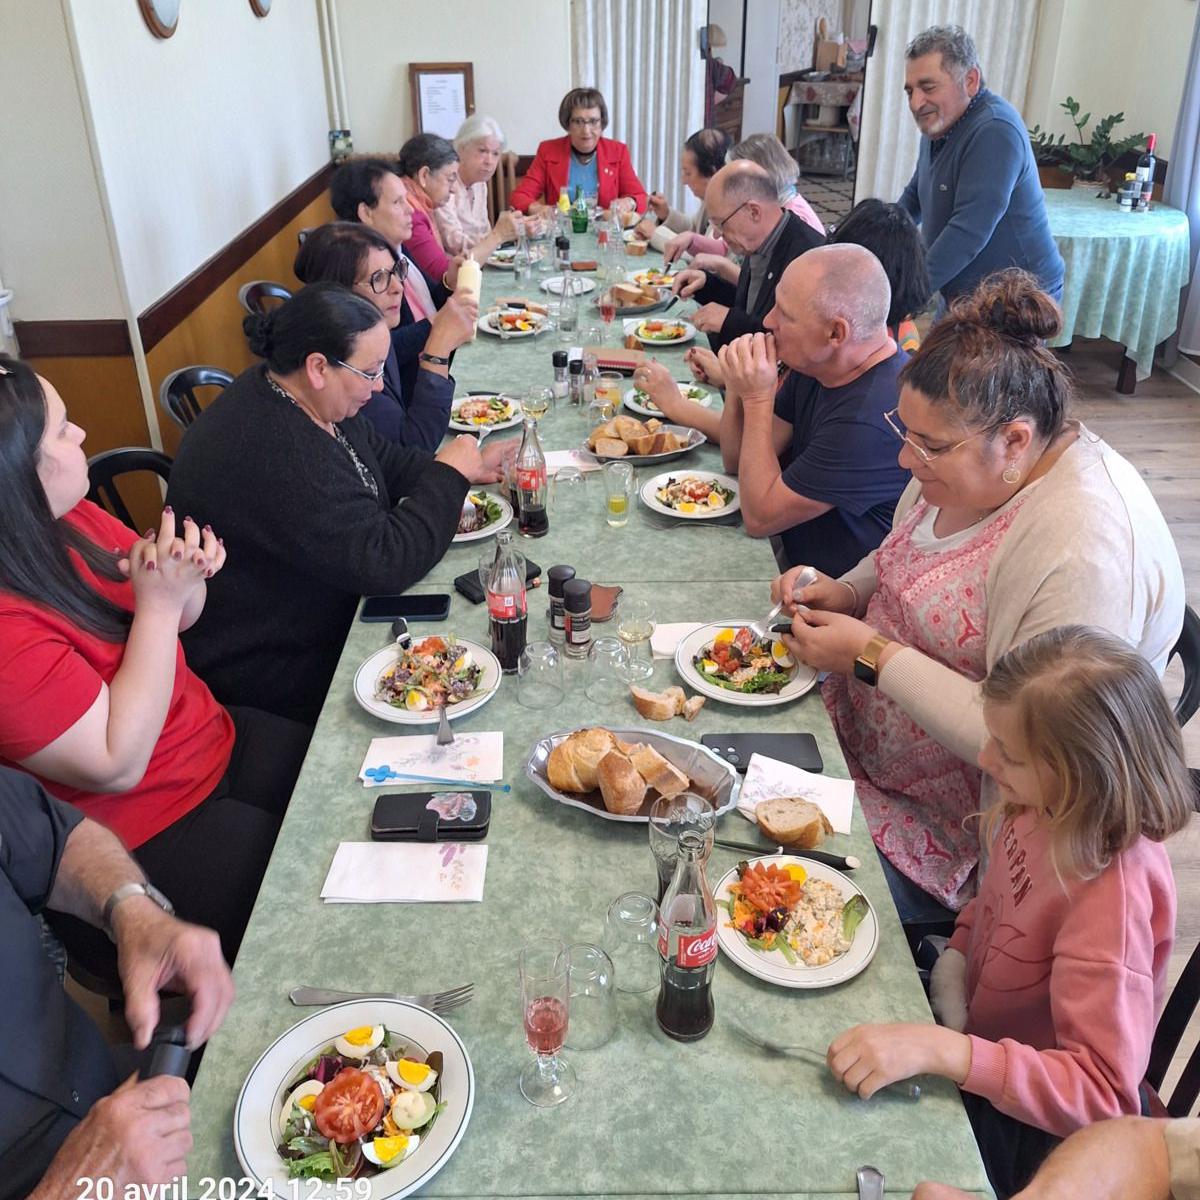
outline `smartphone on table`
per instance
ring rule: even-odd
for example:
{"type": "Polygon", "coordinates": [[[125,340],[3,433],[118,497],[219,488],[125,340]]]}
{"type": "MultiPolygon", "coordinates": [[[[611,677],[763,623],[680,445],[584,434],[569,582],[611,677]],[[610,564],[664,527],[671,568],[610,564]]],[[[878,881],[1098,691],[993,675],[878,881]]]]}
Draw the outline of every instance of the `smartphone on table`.
{"type": "Polygon", "coordinates": [[[382,595],[365,597],[359,619],[364,622],[390,622],[402,617],[410,621],[440,621],[449,618],[451,596],[447,593],[430,593],[424,594],[382,595]]]}
{"type": "Polygon", "coordinates": [[[823,772],[823,761],[815,739],[811,733],[733,733],[729,734],[706,734],[701,737],[701,744],[710,749],[741,774],[747,770],[751,756],[756,753],[814,773],[823,772]]]}

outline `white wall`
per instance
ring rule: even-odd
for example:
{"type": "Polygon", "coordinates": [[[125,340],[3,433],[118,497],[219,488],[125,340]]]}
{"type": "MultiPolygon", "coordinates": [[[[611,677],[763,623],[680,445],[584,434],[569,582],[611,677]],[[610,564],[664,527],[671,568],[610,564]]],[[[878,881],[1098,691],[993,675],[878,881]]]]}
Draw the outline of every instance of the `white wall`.
{"type": "Polygon", "coordinates": [[[756,132],[775,133],[777,122],[779,68],[777,62],[780,0],[755,0],[748,5],[745,38],[745,75],[750,81],[746,86],[744,96],[742,131],[744,137],[756,132]]]}
{"type": "Polygon", "coordinates": [[[709,22],[718,25],[726,35],[727,47],[714,49],[714,55],[718,57],[736,73],[740,72],[740,66],[742,42],[742,0],[709,0],[708,9],[709,22]]]}
{"type": "Polygon", "coordinates": [[[135,3],[98,3],[94,0],[64,0],[74,24],[83,81],[132,310],[139,313],[176,285],[318,169],[328,158],[328,120],[316,6],[313,0],[289,0],[276,4],[266,20],[256,19],[248,3],[210,0],[184,5],[175,36],[164,41],[150,35],[135,3]]]}
{"type": "Polygon", "coordinates": [[[571,86],[568,0],[524,0],[514,8],[487,0],[434,0],[429,5],[393,0],[339,0],[337,12],[349,117],[356,151],[396,152],[413,132],[408,74],[409,62],[472,62],[476,111],[492,115],[506,133],[510,150],[531,155],[541,140],[562,135],[557,122],[558,104],[571,86]]]}
{"type": "Polygon", "coordinates": [[[11,314],[18,320],[74,320],[120,318],[123,310],[97,182],[88,145],[83,106],[72,63],[64,16],[57,0],[0,0],[0,77],[4,82],[4,119],[0,123],[0,277],[15,293],[11,314]]]}

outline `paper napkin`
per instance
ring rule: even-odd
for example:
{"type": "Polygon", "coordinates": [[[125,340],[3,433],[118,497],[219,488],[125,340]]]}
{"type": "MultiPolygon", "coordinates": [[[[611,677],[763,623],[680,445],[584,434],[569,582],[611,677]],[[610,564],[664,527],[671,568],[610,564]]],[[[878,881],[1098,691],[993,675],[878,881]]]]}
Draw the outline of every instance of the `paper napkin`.
{"type": "Polygon", "coordinates": [[[677,647],[680,641],[701,627],[701,623],[661,623],[656,625],[650,641],[652,656],[657,659],[673,659],[677,647]]]}
{"type": "Polygon", "coordinates": [[[401,782],[397,777],[406,775],[463,783],[497,783],[503,778],[503,732],[456,733],[454,742],[446,746],[437,746],[435,734],[373,738],[358,774],[365,787],[379,787],[401,782]]]}
{"type": "Polygon", "coordinates": [[[573,450],[556,450],[546,451],[544,455],[548,474],[553,475],[561,468],[567,466],[577,467],[582,473],[601,470],[601,464],[591,454],[581,451],[573,450]]]}
{"type": "Polygon", "coordinates": [[[343,842],[338,847],[321,892],[321,898],[327,903],[416,903],[482,901],[488,847],[484,844],[468,844],[453,842],[417,843],[343,842]]]}
{"type": "Polygon", "coordinates": [[[739,811],[750,820],[754,821],[754,810],[759,801],[780,797],[799,796],[817,805],[824,813],[837,833],[850,833],[855,786],[852,781],[832,778],[810,772],[759,754],[753,754],[750,759],[741,789],[737,806],[739,811]]]}

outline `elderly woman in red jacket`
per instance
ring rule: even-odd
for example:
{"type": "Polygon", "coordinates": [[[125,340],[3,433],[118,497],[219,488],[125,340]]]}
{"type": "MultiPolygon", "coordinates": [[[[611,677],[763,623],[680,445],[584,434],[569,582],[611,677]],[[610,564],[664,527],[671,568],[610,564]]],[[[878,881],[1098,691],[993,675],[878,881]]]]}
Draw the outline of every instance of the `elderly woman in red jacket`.
{"type": "Polygon", "coordinates": [[[608,123],[608,110],[603,95],[595,88],[577,88],[567,93],[559,107],[559,122],[568,136],[543,141],[528,172],[510,197],[511,206],[521,212],[538,212],[557,203],[561,189],[565,188],[573,201],[578,186],[584,196],[596,196],[599,206],[646,211],[647,192],[634,171],[627,145],[600,135],[608,123]]]}

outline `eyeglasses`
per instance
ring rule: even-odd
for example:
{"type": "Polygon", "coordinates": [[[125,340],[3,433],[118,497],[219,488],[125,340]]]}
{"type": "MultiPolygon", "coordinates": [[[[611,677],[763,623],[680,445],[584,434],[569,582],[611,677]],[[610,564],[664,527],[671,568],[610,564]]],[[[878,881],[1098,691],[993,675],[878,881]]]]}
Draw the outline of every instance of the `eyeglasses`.
{"type": "Polygon", "coordinates": [[[973,439],[985,433],[990,432],[990,428],[978,431],[950,446],[937,450],[929,450],[918,443],[897,423],[898,407],[884,414],[884,418],[894,434],[907,445],[927,464],[931,464],[936,460],[952,452],[973,439]]]}
{"type": "Polygon", "coordinates": [[[366,282],[374,294],[385,294],[388,290],[393,277],[403,286],[408,273],[408,259],[399,259],[391,269],[380,269],[374,272],[367,278],[366,282]]]}
{"type": "Polygon", "coordinates": [[[750,198],[744,201],[726,217],[720,220],[709,218],[709,222],[716,230],[720,231],[750,202],[750,198]]]}
{"type": "Polygon", "coordinates": [[[366,372],[342,360],[336,360],[338,365],[348,370],[365,381],[369,382],[373,384],[378,382],[383,379],[386,363],[381,365],[377,371],[373,373],[366,372]]]}
{"type": "Polygon", "coordinates": [[[602,119],[597,117],[570,117],[569,124],[577,128],[598,128],[602,126],[602,119]]]}

